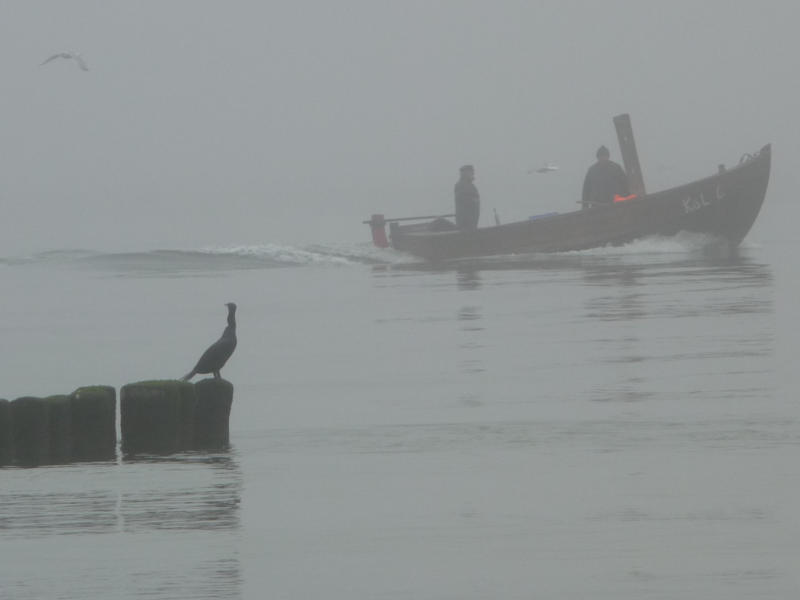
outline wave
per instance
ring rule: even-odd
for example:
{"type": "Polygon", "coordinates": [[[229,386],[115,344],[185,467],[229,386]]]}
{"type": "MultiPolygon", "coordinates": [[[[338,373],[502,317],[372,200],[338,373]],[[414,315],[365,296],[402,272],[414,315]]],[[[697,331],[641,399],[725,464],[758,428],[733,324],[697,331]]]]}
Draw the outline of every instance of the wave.
{"type": "Polygon", "coordinates": [[[96,255],[95,251],[80,249],[65,249],[63,250],[51,250],[31,254],[5,257],[0,257],[0,265],[13,266],[47,263],[60,263],[78,261],[96,255]]]}
{"type": "Polygon", "coordinates": [[[81,266],[90,266],[113,270],[161,273],[171,272],[282,268],[289,267],[323,266],[385,265],[404,261],[408,258],[394,251],[376,248],[366,242],[355,244],[347,244],[296,246],[275,243],[205,247],[194,249],[162,249],[126,252],[104,252],[81,249],[69,249],[51,250],[22,256],[0,257],[0,265],[11,266],[28,266],[62,264],[81,266]]]}

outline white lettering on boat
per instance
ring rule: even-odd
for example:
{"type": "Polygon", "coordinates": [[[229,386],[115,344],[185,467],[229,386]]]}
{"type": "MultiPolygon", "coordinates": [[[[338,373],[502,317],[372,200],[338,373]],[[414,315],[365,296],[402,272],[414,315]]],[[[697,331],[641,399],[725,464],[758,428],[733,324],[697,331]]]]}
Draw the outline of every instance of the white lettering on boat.
{"type": "Polygon", "coordinates": [[[713,198],[708,198],[702,191],[696,194],[693,194],[683,199],[683,206],[685,214],[688,214],[712,205],[714,201],[721,201],[726,197],[725,193],[720,184],[717,184],[715,190],[713,198]]]}

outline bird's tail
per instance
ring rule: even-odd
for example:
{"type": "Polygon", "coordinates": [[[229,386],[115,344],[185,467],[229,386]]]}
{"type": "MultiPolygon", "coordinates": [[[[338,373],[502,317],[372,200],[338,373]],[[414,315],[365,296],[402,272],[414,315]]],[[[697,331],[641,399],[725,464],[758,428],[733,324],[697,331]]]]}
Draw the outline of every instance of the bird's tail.
{"type": "Polygon", "coordinates": [[[196,373],[196,371],[192,370],[192,371],[185,375],[180,379],[183,381],[187,381],[191,379],[196,373]]]}

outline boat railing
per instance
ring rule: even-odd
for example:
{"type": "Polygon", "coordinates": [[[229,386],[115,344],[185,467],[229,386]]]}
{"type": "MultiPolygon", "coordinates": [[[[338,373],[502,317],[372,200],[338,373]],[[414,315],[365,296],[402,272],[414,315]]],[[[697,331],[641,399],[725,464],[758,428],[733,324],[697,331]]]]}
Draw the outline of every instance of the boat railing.
{"type": "Polygon", "coordinates": [[[456,214],[418,216],[398,218],[385,218],[383,214],[373,214],[369,220],[362,221],[362,223],[370,225],[374,245],[381,248],[386,248],[390,245],[386,235],[385,226],[388,223],[395,223],[411,221],[425,221],[423,220],[433,221],[439,219],[453,218],[456,214]]]}

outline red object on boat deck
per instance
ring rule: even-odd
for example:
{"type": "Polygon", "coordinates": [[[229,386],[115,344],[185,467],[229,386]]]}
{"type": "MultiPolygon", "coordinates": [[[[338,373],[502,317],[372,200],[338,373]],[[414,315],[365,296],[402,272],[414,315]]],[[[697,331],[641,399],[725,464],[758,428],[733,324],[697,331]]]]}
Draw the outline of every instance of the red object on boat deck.
{"type": "Polygon", "coordinates": [[[371,228],[373,242],[376,247],[383,248],[389,247],[389,243],[385,231],[385,220],[383,214],[373,214],[369,223],[371,228]]]}
{"type": "Polygon", "coordinates": [[[631,194],[627,196],[623,196],[615,194],[614,199],[614,203],[628,201],[636,198],[638,194],[631,194]]]}

